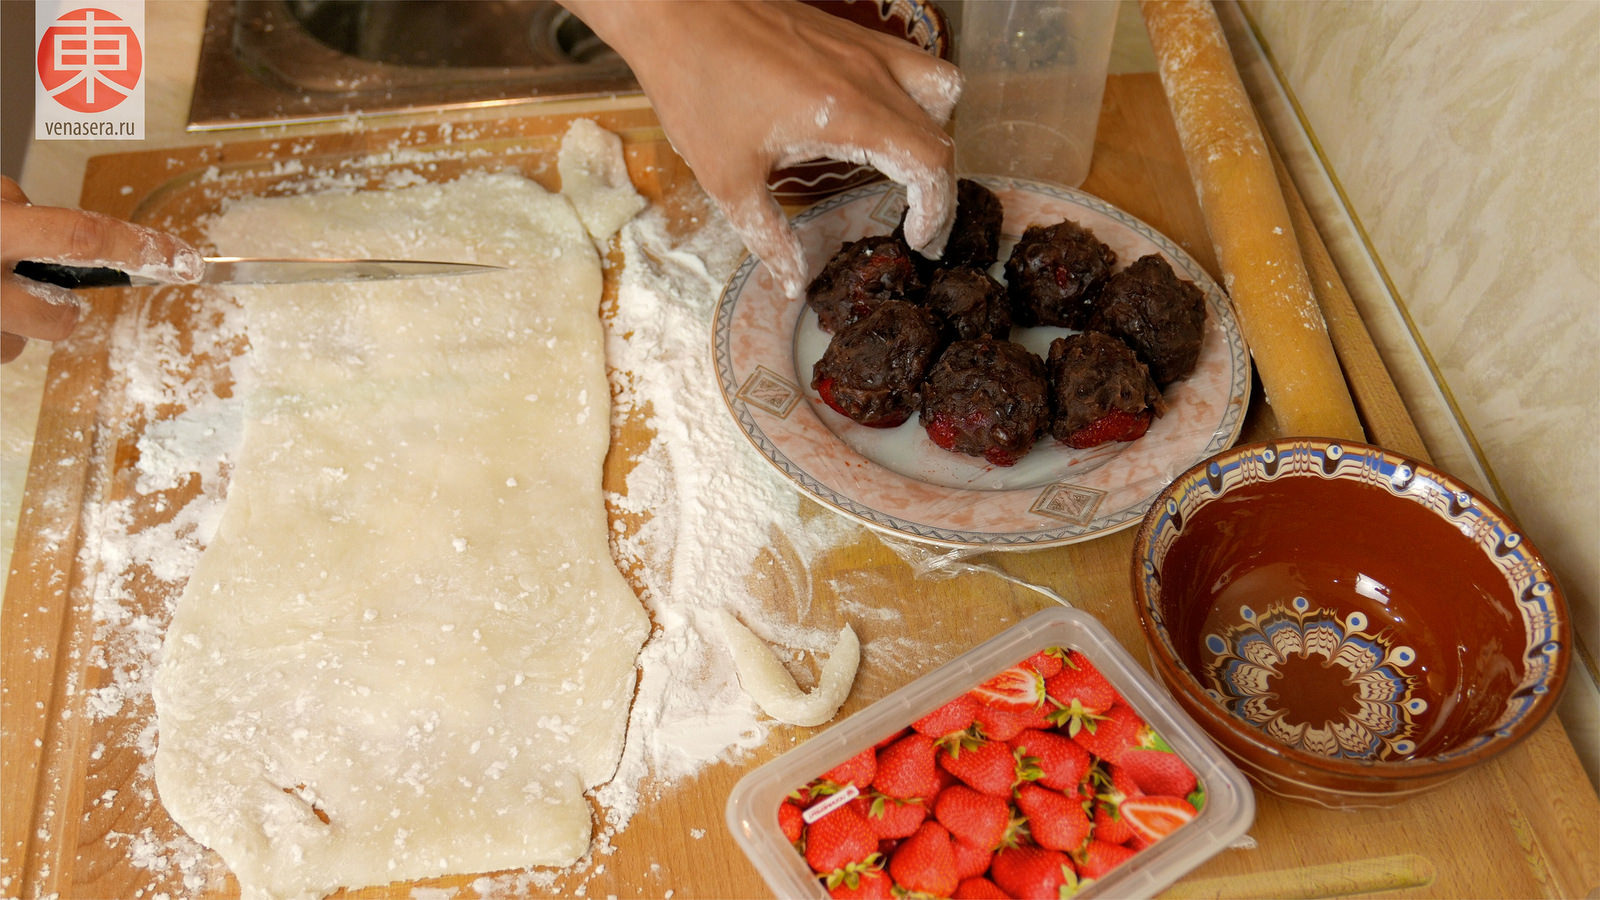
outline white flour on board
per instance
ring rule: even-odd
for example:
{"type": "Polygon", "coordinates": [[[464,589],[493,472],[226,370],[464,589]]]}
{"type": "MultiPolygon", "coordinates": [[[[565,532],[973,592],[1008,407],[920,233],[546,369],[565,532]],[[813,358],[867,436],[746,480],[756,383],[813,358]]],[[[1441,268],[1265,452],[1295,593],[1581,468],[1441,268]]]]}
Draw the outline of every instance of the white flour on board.
{"type": "MultiPolygon", "coordinates": [[[[627,373],[617,411],[646,410],[656,437],[627,478],[627,496],[611,498],[622,510],[652,514],[638,534],[614,541],[619,558],[644,562],[645,597],[659,630],[642,652],[642,675],[630,724],[630,737],[617,778],[599,793],[612,825],[624,827],[640,797],[633,783],[650,773],[667,781],[688,775],[730,751],[754,749],[764,739],[768,722],[741,690],[713,611],[726,605],[745,618],[762,614],[749,603],[745,580],[775,531],[793,542],[801,560],[859,536],[860,531],[833,517],[801,525],[799,495],[760,457],[734,425],[722,400],[709,349],[710,322],[722,287],[738,263],[739,240],[724,220],[716,217],[675,247],[654,209],[622,230],[625,269],[608,353],[616,369],[627,373]],[[684,678],[683,660],[701,661],[699,677],[684,678]]],[[[783,620],[761,623],[786,646],[826,653],[838,628],[784,627],[783,620]]],[[[790,573],[792,580],[803,584],[804,573],[790,573]]]]}
{"type": "MultiPolygon", "coordinates": [[[[657,210],[649,210],[621,235],[626,259],[608,345],[617,419],[640,418],[656,437],[630,463],[625,493],[607,497],[618,512],[649,514],[637,531],[614,531],[612,550],[636,582],[655,628],[640,657],[640,677],[624,753],[615,779],[596,793],[605,813],[589,855],[571,871],[533,870],[477,878],[462,893],[501,897],[527,887],[544,887],[603,870],[594,857],[612,851],[608,840],[660,791],[718,761],[738,758],[764,741],[770,724],[740,689],[713,613],[725,605],[778,647],[806,653],[827,652],[838,626],[830,621],[805,624],[811,597],[804,562],[860,537],[861,529],[831,515],[802,521],[799,497],[741,436],[721,400],[709,353],[710,320],[723,282],[736,265],[741,246],[726,222],[715,216],[675,243],[657,210]],[[787,566],[795,607],[768,611],[756,608],[747,586],[755,562],[777,533],[794,545],[787,566]]],[[[221,512],[224,488],[240,426],[239,399],[249,382],[248,357],[227,353],[244,328],[227,301],[204,295],[209,310],[196,334],[179,336],[158,323],[123,321],[114,337],[112,382],[105,394],[139,430],[134,489],[91,504],[84,514],[90,537],[83,544],[101,573],[93,590],[93,634],[70,650],[102,671],[99,686],[86,698],[85,713],[108,726],[91,755],[136,753],[135,776],[121,788],[140,805],[156,804],[150,768],[156,735],[149,691],[165,622],[221,512]],[[216,367],[194,366],[194,355],[213,350],[216,367]],[[153,524],[133,531],[134,509],[153,524]]],[[[216,888],[223,874],[214,858],[167,822],[156,827],[110,828],[106,840],[152,877],[141,897],[196,894],[216,888]]],[[[839,607],[848,617],[899,615],[862,604],[841,590],[839,607]]],[[[118,435],[108,435],[95,451],[107,458],[118,450],[118,435]]],[[[125,806],[131,799],[108,791],[94,806],[125,806]]],[[[412,181],[395,174],[392,187],[412,181]]]]}

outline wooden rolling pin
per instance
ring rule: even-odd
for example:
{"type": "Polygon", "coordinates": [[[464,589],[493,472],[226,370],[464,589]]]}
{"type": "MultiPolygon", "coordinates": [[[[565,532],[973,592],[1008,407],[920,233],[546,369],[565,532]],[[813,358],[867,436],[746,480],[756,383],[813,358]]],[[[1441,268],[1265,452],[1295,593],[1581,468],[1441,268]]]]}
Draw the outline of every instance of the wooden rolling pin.
{"type": "Polygon", "coordinates": [[[1141,7],[1171,110],[1224,278],[1269,403],[1282,434],[1365,440],[1365,435],[1307,274],[1269,151],[1227,45],[1217,14],[1208,0],[1141,0],[1141,7]]]}

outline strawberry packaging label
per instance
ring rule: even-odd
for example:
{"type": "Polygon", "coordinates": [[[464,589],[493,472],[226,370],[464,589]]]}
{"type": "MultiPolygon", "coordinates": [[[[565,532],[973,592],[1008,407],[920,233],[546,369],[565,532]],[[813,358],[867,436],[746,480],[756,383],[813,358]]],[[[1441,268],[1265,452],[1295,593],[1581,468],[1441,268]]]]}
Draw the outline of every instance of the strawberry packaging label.
{"type": "Polygon", "coordinates": [[[943,897],[1120,896],[1153,894],[1241,836],[1253,817],[1253,799],[1245,780],[1094,619],[1073,609],[1041,612],[744,777],[729,798],[728,819],[737,839],[777,896],[887,897],[914,894],[943,897]]]}

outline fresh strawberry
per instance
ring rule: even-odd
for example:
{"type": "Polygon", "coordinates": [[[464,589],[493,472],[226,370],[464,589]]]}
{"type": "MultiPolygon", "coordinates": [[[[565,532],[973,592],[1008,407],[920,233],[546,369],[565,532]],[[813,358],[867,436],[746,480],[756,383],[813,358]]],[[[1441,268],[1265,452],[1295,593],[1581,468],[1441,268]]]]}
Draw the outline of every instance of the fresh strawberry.
{"type": "Polygon", "coordinates": [[[1016,795],[1016,805],[1026,817],[1029,831],[1039,845],[1053,850],[1076,851],[1090,837],[1091,821],[1082,801],[1075,796],[1032,784],[1025,784],[1018,788],[1016,795]]]}
{"type": "Polygon", "coordinates": [[[986,878],[978,876],[967,878],[961,881],[952,895],[952,900],[1010,900],[1011,895],[1002,890],[993,882],[986,878]]]}
{"type": "Polygon", "coordinates": [[[971,693],[964,693],[935,711],[913,723],[912,728],[919,732],[938,739],[965,730],[973,724],[979,702],[971,693]]]}
{"type": "Polygon", "coordinates": [[[1120,808],[1122,815],[1137,835],[1151,841],[1158,841],[1195,817],[1197,811],[1188,801],[1180,797],[1147,795],[1139,797],[1132,797],[1123,801],[1120,808]]]}
{"type": "Polygon", "coordinates": [[[896,741],[907,733],[907,729],[902,729],[884,737],[874,744],[874,749],[879,751],[896,741]]]}
{"type": "Polygon", "coordinates": [[[793,803],[802,809],[809,807],[816,798],[812,792],[813,785],[808,784],[786,795],[786,800],[793,803]]]}
{"type": "Polygon", "coordinates": [[[935,761],[936,746],[932,738],[913,731],[879,752],[877,770],[872,786],[881,793],[903,799],[933,797],[938,791],[939,783],[935,761]]]}
{"type": "Polygon", "coordinates": [[[1148,408],[1135,413],[1113,407],[1099,418],[1069,434],[1063,442],[1074,449],[1086,449],[1110,442],[1127,442],[1136,440],[1146,433],[1154,417],[1154,411],[1148,408]]]}
{"type": "Polygon", "coordinates": [[[1036,846],[1019,846],[1002,850],[996,854],[990,872],[990,877],[1008,896],[1016,898],[1057,898],[1069,896],[1077,890],[1078,880],[1074,864],[1066,854],[1036,846]]]}
{"type": "Polygon", "coordinates": [[[872,748],[868,748],[823,774],[821,780],[831,786],[831,790],[824,790],[816,792],[835,792],[847,784],[854,784],[858,790],[865,791],[871,784],[877,772],[877,754],[872,748]]]}
{"type": "Polygon", "coordinates": [[[1010,741],[1019,762],[1019,771],[1024,779],[1031,780],[1063,792],[1075,791],[1088,774],[1092,760],[1087,751],[1071,739],[1057,732],[1029,729],[1020,733],[1010,741]]]}
{"type": "Polygon", "coordinates": [[[1129,706],[1120,703],[1111,707],[1102,718],[1087,723],[1072,737],[1093,755],[1115,764],[1120,764],[1123,753],[1130,749],[1151,746],[1152,733],[1141,717],[1129,706]]]}
{"type": "Polygon", "coordinates": [[[1036,708],[1045,701],[1045,681],[1036,670],[1028,666],[1018,665],[1007,669],[970,691],[977,699],[988,705],[1007,706],[1029,709],[1036,708]]]}
{"type": "Polygon", "coordinates": [[[804,830],[803,811],[801,807],[789,800],[785,800],[778,806],[778,820],[782,833],[791,844],[799,843],[804,830]]]}
{"type": "Polygon", "coordinates": [[[1124,768],[1108,762],[1103,761],[1097,765],[1095,779],[1102,796],[1119,801],[1128,797],[1140,796],[1145,793],[1124,768]]]}
{"type": "Polygon", "coordinates": [[[1036,653],[1025,660],[1020,665],[1031,668],[1042,677],[1047,679],[1060,671],[1064,664],[1065,651],[1059,648],[1049,648],[1036,653]]]}
{"type": "Polygon", "coordinates": [[[1132,748],[1123,753],[1120,760],[1121,766],[1139,786],[1144,793],[1185,797],[1197,788],[1196,774],[1174,753],[1160,749],[1132,748]]]}
{"type": "Polygon", "coordinates": [[[878,866],[860,867],[852,866],[838,872],[838,881],[831,873],[826,883],[829,895],[836,900],[894,900],[893,881],[882,869],[881,862],[878,866]]]}
{"type": "Polygon", "coordinates": [[[1120,800],[1096,799],[1093,803],[1093,835],[1096,840],[1118,845],[1125,844],[1131,839],[1134,833],[1131,827],[1123,818],[1120,811],[1120,800]]]}
{"type": "Polygon", "coordinates": [[[1046,693],[1060,709],[1052,715],[1053,720],[1068,731],[1069,735],[1074,734],[1085,724],[1104,714],[1119,698],[1117,691],[1082,653],[1072,652],[1067,656],[1061,669],[1046,679],[1046,693]]]}
{"type": "Polygon", "coordinates": [[[902,800],[877,792],[871,792],[852,801],[858,812],[863,814],[880,840],[904,838],[912,834],[928,815],[928,807],[919,800],[902,800]]]}
{"type": "Polygon", "coordinates": [[[982,793],[964,785],[946,787],[937,797],[934,804],[934,815],[956,841],[963,842],[972,847],[991,851],[998,848],[1011,820],[1010,805],[1005,797],[982,793]]]}
{"type": "Polygon", "coordinates": [[[1002,741],[965,737],[941,747],[937,754],[938,765],[968,786],[980,792],[1001,797],[1008,797],[1017,780],[1016,761],[1010,746],[1002,741]]]}
{"type": "Polygon", "coordinates": [[[897,846],[889,861],[888,870],[895,883],[903,890],[946,897],[953,892],[959,881],[957,874],[952,841],[947,830],[936,822],[927,821],[916,832],[897,846]]]}
{"type": "MultiPolygon", "coordinates": [[[[981,875],[988,871],[994,854],[993,851],[974,847],[960,840],[952,841],[958,877],[965,879],[981,875]]],[[[1007,831],[1011,830],[1009,825],[1007,831]]]]}
{"type": "Polygon", "coordinates": [[[877,850],[878,840],[869,823],[851,805],[844,805],[809,824],[805,834],[805,858],[814,871],[825,874],[865,860],[877,850]]]}
{"type": "Polygon", "coordinates": [[[985,736],[998,741],[1009,741],[1026,729],[1047,729],[1052,727],[1051,710],[1049,706],[1042,704],[1035,707],[1017,707],[994,705],[980,705],[976,713],[977,723],[985,736]]]}
{"type": "Polygon", "coordinates": [[[1098,879],[1103,877],[1118,865],[1133,857],[1138,852],[1132,849],[1102,840],[1096,839],[1089,841],[1075,856],[1078,866],[1079,876],[1084,879],[1098,879]]]}

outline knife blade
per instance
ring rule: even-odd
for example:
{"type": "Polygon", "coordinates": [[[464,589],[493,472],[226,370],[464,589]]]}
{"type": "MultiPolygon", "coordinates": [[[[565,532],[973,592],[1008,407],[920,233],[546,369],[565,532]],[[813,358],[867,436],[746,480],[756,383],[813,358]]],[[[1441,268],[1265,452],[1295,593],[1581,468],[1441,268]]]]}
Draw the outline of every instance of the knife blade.
{"type": "MultiPolygon", "coordinates": [[[[194,284],[274,284],[382,280],[485,273],[504,270],[501,266],[456,262],[376,259],[208,257],[204,273],[194,284]]],[[[71,289],[103,287],[134,287],[170,285],[175,283],[109,267],[74,266],[21,260],[13,269],[17,275],[71,289]]]]}

